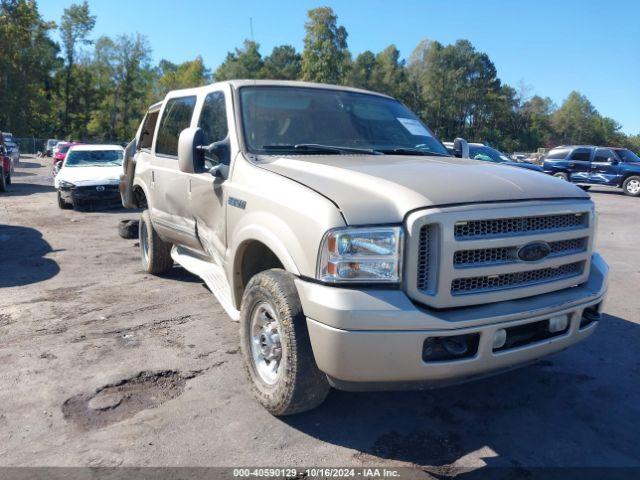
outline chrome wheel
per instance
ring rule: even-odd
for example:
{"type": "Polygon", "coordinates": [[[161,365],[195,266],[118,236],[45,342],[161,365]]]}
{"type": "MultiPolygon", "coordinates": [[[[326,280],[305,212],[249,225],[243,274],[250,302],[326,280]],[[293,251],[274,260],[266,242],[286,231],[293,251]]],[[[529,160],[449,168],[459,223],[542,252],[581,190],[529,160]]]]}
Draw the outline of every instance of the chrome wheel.
{"type": "Polygon", "coordinates": [[[251,338],[251,351],[255,369],[262,381],[269,385],[273,385],[277,382],[280,372],[280,364],[282,357],[282,347],[280,337],[280,326],[278,318],[272,306],[266,302],[262,302],[255,305],[251,318],[250,332],[251,338]]]}
{"type": "Polygon", "coordinates": [[[139,241],[141,254],[143,262],[145,266],[149,264],[149,254],[148,235],[147,226],[145,221],[140,221],[140,230],[139,241]]]}
{"type": "Polygon", "coordinates": [[[633,195],[640,193],[640,181],[633,179],[635,180],[631,180],[628,182],[626,187],[628,192],[633,195]]]}
{"type": "Polygon", "coordinates": [[[557,173],[553,175],[555,177],[565,181],[568,181],[569,179],[567,175],[562,173],[557,173]]]}

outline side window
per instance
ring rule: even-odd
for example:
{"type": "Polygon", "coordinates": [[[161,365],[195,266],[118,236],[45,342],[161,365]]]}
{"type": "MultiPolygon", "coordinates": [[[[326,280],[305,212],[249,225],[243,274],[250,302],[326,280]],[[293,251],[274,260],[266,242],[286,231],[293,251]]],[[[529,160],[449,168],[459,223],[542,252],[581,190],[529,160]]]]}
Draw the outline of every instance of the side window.
{"type": "MultiPolygon", "coordinates": [[[[228,129],[224,94],[221,92],[211,92],[205,99],[198,125],[203,130],[204,136],[204,143],[206,145],[223,140],[227,137],[228,129]]],[[[212,155],[207,153],[205,159],[215,163],[220,161],[212,155]]]]}
{"type": "Polygon", "coordinates": [[[161,120],[156,143],[156,153],[173,156],[177,156],[179,134],[185,129],[189,127],[196,100],[195,96],[177,98],[168,100],[161,120]]]}
{"type": "Polygon", "coordinates": [[[140,139],[138,145],[138,149],[147,149],[151,148],[154,133],[159,113],[159,110],[147,114],[144,123],[140,136],[140,139]]]}
{"type": "Polygon", "coordinates": [[[608,149],[601,148],[597,148],[595,154],[594,162],[604,162],[604,163],[608,162],[609,157],[610,158],[616,158],[612,150],[608,149]]]}
{"type": "Polygon", "coordinates": [[[591,150],[587,148],[578,148],[573,151],[571,155],[570,160],[581,161],[589,161],[590,159],[591,154],[591,150]]]}

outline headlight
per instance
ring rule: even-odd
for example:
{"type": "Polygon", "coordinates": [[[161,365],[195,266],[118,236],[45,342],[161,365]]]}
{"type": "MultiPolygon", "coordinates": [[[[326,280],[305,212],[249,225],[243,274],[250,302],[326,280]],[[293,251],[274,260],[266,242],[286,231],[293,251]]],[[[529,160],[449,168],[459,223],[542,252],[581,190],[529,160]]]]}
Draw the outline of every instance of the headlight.
{"type": "Polygon", "coordinates": [[[75,188],[75,184],[62,180],[60,180],[59,183],[59,187],[62,188],[75,188]]]}
{"type": "Polygon", "coordinates": [[[400,282],[402,270],[402,242],[403,236],[401,227],[363,227],[361,228],[342,228],[330,230],[324,237],[320,248],[317,272],[317,278],[322,281],[335,283],[344,282],[375,282],[396,283],[400,282]]]}

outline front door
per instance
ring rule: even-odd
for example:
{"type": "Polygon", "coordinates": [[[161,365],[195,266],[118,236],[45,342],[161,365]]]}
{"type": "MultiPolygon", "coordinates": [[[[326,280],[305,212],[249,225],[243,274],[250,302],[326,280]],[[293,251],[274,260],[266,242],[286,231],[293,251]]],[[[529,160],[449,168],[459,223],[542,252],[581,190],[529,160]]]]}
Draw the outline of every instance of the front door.
{"type": "MultiPolygon", "coordinates": [[[[226,203],[225,180],[229,171],[230,158],[219,158],[210,153],[205,153],[203,172],[190,175],[190,202],[192,214],[194,218],[197,236],[205,253],[222,266],[226,247],[226,224],[225,207],[226,203]],[[208,171],[214,167],[219,167],[222,176],[216,176],[208,171]]],[[[204,100],[198,121],[198,125],[203,131],[205,145],[226,140],[229,132],[227,115],[226,94],[222,91],[215,91],[208,94],[204,100]]]]}
{"type": "Polygon", "coordinates": [[[619,181],[619,163],[618,158],[612,150],[608,148],[597,148],[591,165],[590,176],[590,183],[608,185],[618,185],[619,181]]]}

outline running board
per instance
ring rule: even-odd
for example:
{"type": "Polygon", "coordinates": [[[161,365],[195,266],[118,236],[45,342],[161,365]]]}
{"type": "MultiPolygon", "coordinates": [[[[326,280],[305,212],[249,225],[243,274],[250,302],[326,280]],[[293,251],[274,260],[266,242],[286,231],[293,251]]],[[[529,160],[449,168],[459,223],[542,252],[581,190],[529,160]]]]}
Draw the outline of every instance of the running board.
{"type": "Polygon", "coordinates": [[[214,295],[220,304],[233,321],[239,321],[240,312],[232,305],[230,287],[223,270],[220,266],[200,259],[189,253],[186,249],[174,246],[171,251],[171,255],[174,261],[179,264],[186,270],[202,279],[214,295]]]}

